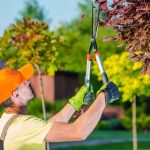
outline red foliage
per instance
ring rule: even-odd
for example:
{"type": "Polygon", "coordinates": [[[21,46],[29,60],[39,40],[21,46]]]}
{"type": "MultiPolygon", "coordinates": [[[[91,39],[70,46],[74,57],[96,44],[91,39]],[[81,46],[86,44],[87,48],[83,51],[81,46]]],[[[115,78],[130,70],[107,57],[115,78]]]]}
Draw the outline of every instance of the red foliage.
{"type": "Polygon", "coordinates": [[[107,8],[107,0],[95,0],[96,3],[98,3],[101,10],[106,10],[107,8]]]}
{"type": "MultiPolygon", "coordinates": [[[[110,25],[114,28],[119,32],[119,36],[115,38],[114,39],[115,40],[121,40],[125,43],[127,43],[127,45],[126,49],[130,54],[130,59],[133,61],[141,61],[143,62],[143,66],[141,71],[142,75],[146,73],[150,75],[150,0],[114,0],[112,6],[111,4],[111,9],[107,9],[105,15],[105,24],[110,25]]],[[[111,36],[110,40],[111,39],[113,39],[111,36]]]]}

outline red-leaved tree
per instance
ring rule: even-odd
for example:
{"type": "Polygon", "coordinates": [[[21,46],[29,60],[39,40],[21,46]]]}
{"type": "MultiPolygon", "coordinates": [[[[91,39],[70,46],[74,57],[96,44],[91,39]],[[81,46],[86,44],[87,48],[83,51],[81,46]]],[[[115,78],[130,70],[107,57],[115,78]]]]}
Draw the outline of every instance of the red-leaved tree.
{"type": "MultiPolygon", "coordinates": [[[[105,19],[104,21],[105,25],[110,25],[114,28],[120,33],[117,37],[108,37],[103,40],[106,41],[114,39],[112,40],[122,40],[122,43],[117,46],[122,46],[123,44],[127,44],[126,49],[130,54],[129,58],[133,61],[139,61],[143,62],[143,66],[141,72],[143,74],[149,74],[150,76],[150,0],[114,0],[110,7],[109,6],[105,12],[105,19]]],[[[97,0],[101,7],[102,4],[106,6],[106,0],[97,0]]]]}

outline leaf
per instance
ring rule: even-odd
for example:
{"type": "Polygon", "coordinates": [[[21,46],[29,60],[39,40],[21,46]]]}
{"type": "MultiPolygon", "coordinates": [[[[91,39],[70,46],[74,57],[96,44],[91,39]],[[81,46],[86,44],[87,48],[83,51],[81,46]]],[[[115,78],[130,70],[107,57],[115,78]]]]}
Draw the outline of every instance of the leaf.
{"type": "Polygon", "coordinates": [[[116,39],[119,40],[123,39],[122,38],[122,35],[120,34],[119,34],[116,39]]]}
{"type": "Polygon", "coordinates": [[[110,37],[107,37],[101,40],[104,42],[114,40],[114,37],[112,36],[108,36],[110,37]]]}
{"type": "Polygon", "coordinates": [[[107,3],[102,4],[100,6],[101,10],[106,10],[107,8],[107,3]]]}
{"type": "MultiPolygon", "coordinates": [[[[136,52],[142,52],[143,55],[132,57],[131,58],[132,61],[142,61],[144,66],[148,66],[150,64],[148,51],[149,53],[150,49],[150,46],[149,41],[150,37],[149,30],[150,23],[149,18],[150,5],[149,0],[140,0],[142,1],[136,0],[114,0],[112,6],[111,4],[111,9],[107,9],[106,11],[104,23],[105,21],[106,25],[110,25],[119,32],[119,36],[113,40],[115,40],[115,41],[119,40],[123,40],[123,42],[127,44],[126,49],[131,53],[129,54],[133,54],[136,52]]],[[[148,67],[144,67],[141,71],[146,73],[148,69],[145,69],[148,67]]],[[[106,41],[110,41],[108,40],[106,39],[106,41]]],[[[123,44],[119,45],[120,46],[123,44]]]]}
{"type": "Polygon", "coordinates": [[[106,3],[108,1],[106,0],[95,0],[96,3],[106,3]]]}
{"type": "Polygon", "coordinates": [[[83,13],[80,17],[79,22],[81,22],[85,19],[85,15],[83,13]]]}
{"type": "Polygon", "coordinates": [[[99,3],[99,6],[101,10],[106,10],[107,8],[107,0],[97,0],[94,2],[99,3]]]}
{"type": "Polygon", "coordinates": [[[141,73],[143,75],[147,74],[150,75],[150,64],[148,63],[146,64],[144,64],[142,68],[141,73]]]}
{"type": "Polygon", "coordinates": [[[140,59],[140,57],[139,56],[135,54],[130,54],[132,55],[128,56],[128,58],[135,62],[139,61],[140,59]]]}
{"type": "Polygon", "coordinates": [[[119,43],[121,44],[117,45],[118,48],[123,46],[125,44],[123,43],[119,43]]]}

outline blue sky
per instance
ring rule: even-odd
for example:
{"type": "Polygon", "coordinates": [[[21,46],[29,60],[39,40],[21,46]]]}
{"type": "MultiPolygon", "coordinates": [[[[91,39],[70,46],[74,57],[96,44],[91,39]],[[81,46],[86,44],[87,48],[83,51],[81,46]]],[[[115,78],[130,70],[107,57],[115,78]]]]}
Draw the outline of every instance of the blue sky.
{"type": "MultiPolygon", "coordinates": [[[[78,8],[77,6],[79,1],[82,2],[81,0],[38,0],[40,5],[45,8],[46,12],[48,12],[48,18],[50,18],[52,20],[51,25],[52,28],[54,28],[61,22],[67,22],[71,20],[74,17],[78,15],[78,8]]],[[[0,36],[2,35],[4,31],[10,24],[14,23],[15,19],[19,17],[19,12],[23,9],[25,5],[24,5],[26,0],[0,0],[0,36]]]]}

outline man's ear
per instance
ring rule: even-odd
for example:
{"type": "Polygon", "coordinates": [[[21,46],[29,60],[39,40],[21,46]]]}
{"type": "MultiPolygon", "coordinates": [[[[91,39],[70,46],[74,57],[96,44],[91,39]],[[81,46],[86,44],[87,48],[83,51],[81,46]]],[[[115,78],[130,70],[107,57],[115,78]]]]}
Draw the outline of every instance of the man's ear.
{"type": "Polygon", "coordinates": [[[12,90],[12,94],[11,97],[15,98],[19,96],[16,90],[14,90],[13,92],[12,90]]]}

